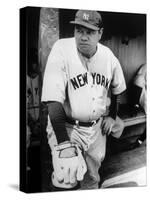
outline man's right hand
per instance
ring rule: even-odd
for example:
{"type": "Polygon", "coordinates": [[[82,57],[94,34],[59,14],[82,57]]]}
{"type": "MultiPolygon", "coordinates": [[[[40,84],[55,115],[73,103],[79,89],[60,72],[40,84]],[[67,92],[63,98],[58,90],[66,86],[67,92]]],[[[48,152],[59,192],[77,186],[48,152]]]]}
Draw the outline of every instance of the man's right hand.
{"type": "Polygon", "coordinates": [[[108,135],[111,133],[112,129],[113,125],[114,127],[115,121],[112,117],[106,116],[108,117],[105,117],[103,118],[101,126],[103,136],[104,135],[108,135]]]}
{"type": "Polygon", "coordinates": [[[78,145],[70,142],[66,143],[63,143],[56,146],[54,148],[52,152],[53,163],[53,167],[54,169],[52,183],[53,181],[54,186],[59,187],[66,188],[70,188],[74,187],[75,183],[76,185],[78,180],[79,181],[83,180],[85,174],[87,170],[87,167],[85,161],[83,157],[80,149],[79,149],[78,145]]]}

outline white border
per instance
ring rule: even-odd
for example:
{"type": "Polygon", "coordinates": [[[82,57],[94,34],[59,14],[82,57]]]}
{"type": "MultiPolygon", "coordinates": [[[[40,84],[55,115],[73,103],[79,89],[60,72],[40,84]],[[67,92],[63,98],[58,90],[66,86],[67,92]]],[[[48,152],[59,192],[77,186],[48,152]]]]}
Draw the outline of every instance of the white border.
{"type": "MultiPolygon", "coordinates": [[[[142,1],[134,0],[111,0],[82,0],[77,1],[65,0],[25,0],[11,1],[5,0],[1,2],[0,20],[1,32],[0,41],[0,53],[1,57],[0,64],[1,69],[0,84],[1,99],[0,104],[1,107],[0,112],[0,136],[1,134],[0,141],[0,198],[3,199],[19,200],[30,199],[34,200],[43,199],[41,200],[50,199],[99,199],[142,199],[148,199],[150,188],[146,187],[114,189],[110,189],[89,191],[85,191],[56,193],[25,194],[18,191],[19,177],[19,8],[26,6],[53,7],[78,9],[79,8],[91,9],[107,11],[129,12],[138,13],[147,13],[149,22],[149,7],[148,0],[140,0],[142,1]]],[[[148,178],[149,176],[149,146],[148,148],[148,178]]],[[[149,39],[148,37],[147,46],[148,48],[147,55],[149,55],[149,39]]],[[[150,140],[149,135],[148,136],[148,145],[150,140]]],[[[149,113],[148,115],[148,125],[149,123],[149,113]]],[[[148,68],[148,75],[150,73],[148,68]]],[[[148,86],[149,84],[149,77],[148,79],[148,86]]],[[[148,186],[149,184],[149,177],[148,179],[148,186]]],[[[148,34],[149,32],[149,26],[148,28],[148,34]]],[[[148,60],[148,66],[149,64],[149,58],[148,60]]],[[[148,110],[149,112],[149,105],[148,110]]]]}

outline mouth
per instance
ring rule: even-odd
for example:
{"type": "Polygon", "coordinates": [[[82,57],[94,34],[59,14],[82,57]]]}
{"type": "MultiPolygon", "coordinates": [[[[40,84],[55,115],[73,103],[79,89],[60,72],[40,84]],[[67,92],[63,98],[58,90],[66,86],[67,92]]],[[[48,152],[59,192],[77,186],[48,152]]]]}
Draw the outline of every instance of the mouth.
{"type": "Polygon", "coordinates": [[[79,43],[80,46],[89,46],[89,44],[85,43],[79,43]]]}
{"type": "Polygon", "coordinates": [[[90,48],[89,44],[85,43],[80,43],[79,46],[81,49],[86,49],[86,50],[90,48]]]}

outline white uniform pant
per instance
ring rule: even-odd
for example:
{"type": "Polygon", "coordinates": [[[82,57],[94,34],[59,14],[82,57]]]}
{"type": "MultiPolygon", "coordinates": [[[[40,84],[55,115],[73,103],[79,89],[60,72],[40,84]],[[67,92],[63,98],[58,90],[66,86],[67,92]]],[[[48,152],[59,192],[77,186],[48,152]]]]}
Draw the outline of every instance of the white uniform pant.
{"type": "MultiPolygon", "coordinates": [[[[84,149],[84,156],[87,166],[87,171],[84,177],[84,179],[81,183],[81,189],[94,189],[98,188],[99,180],[100,182],[100,177],[98,172],[101,165],[101,163],[104,159],[106,150],[106,135],[102,135],[101,127],[102,117],[97,124],[90,127],[78,127],[77,125],[73,125],[66,123],[66,127],[68,135],[69,136],[71,141],[75,142],[84,149]]],[[[124,128],[124,125],[122,121],[119,117],[118,117],[117,116],[115,125],[112,128],[112,133],[111,133],[114,137],[119,138],[121,135],[124,128]]],[[[48,142],[51,149],[57,144],[56,136],[55,135],[48,116],[48,124],[47,128],[48,138],[48,142]]]]}

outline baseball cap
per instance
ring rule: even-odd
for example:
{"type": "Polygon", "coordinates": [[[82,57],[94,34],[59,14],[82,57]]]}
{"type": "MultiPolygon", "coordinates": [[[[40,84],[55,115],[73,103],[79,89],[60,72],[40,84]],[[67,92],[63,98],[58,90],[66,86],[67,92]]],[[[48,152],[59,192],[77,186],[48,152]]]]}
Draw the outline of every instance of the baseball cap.
{"type": "Polygon", "coordinates": [[[84,26],[84,27],[94,30],[99,30],[102,24],[102,20],[101,16],[97,11],[87,10],[80,10],[78,11],[77,12],[75,17],[75,21],[70,21],[70,23],[84,26]]]}

